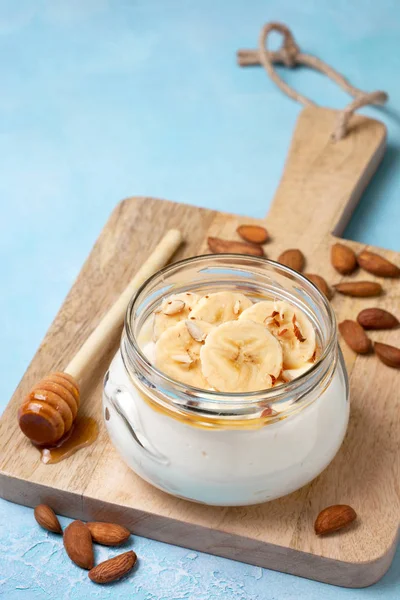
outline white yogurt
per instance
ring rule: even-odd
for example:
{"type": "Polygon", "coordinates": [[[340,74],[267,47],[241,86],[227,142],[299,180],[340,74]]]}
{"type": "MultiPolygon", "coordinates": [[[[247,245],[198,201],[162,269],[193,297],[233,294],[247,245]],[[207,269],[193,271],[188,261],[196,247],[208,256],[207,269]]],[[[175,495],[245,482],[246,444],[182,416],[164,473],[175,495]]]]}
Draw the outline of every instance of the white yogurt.
{"type": "Polygon", "coordinates": [[[340,447],[347,428],[349,408],[343,365],[339,360],[329,384],[312,403],[281,420],[267,424],[258,429],[203,428],[184,422],[155,409],[145,400],[128,376],[119,350],[111,364],[105,386],[103,400],[109,418],[105,421],[112,442],[126,462],[137,474],[155,486],[176,496],[212,505],[235,506],[261,503],[287,494],[303,486],[317,476],[331,461],[340,447]]]}

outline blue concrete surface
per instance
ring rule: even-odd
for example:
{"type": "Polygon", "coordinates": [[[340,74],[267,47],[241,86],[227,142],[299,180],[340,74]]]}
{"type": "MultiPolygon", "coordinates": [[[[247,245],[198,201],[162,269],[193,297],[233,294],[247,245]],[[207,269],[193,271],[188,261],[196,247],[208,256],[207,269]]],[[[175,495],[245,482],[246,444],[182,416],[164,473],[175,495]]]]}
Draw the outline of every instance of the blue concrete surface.
{"type": "MultiPolygon", "coordinates": [[[[394,0],[321,1],[315,0],[229,0],[1,0],[0,5],[0,203],[0,273],[1,277],[0,314],[0,379],[2,383],[0,410],[5,406],[114,205],[124,196],[145,194],[256,216],[264,216],[279,180],[299,106],[281,94],[259,68],[242,70],[235,65],[235,51],[241,47],[255,47],[260,26],[267,20],[281,20],[291,25],[303,50],[317,54],[343,72],[357,86],[367,90],[386,89],[391,100],[385,109],[369,108],[362,112],[386,121],[390,144],[382,165],[356,211],[345,236],[399,250],[399,189],[400,99],[399,65],[400,4],[394,0]]],[[[135,577],[108,589],[98,588],[89,582],[85,573],[70,565],[61,548],[61,540],[34,527],[32,511],[0,500],[0,596],[8,600],[33,599],[134,598],[148,600],[231,598],[235,600],[398,599],[400,595],[400,552],[383,581],[366,590],[344,590],[134,537],[133,545],[141,559],[135,577]]],[[[305,70],[283,73],[286,79],[322,104],[342,108],[350,99],[325,78],[305,70]]],[[[113,550],[99,549],[99,559],[114,554],[113,550]]]]}

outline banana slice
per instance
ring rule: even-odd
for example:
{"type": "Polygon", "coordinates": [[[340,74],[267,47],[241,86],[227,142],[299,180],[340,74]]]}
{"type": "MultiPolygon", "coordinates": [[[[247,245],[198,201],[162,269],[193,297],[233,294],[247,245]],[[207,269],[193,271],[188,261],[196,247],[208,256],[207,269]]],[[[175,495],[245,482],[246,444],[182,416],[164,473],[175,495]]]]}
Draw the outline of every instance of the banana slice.
{"type": "Polygon", "coordinates": [[[187,292],[171,295],[163,300],[158,310],[154,312],[153,331],[153,341],[157,341],[164,331],[189,317],[193,308],[199,300],[199,296],[195,293],[187,292]]]}
{"type": "Polygon", "coordinates": [[[282,372],[281,376],[284,382],[290,382],[296,379],[302,375],[306,372],[312,367],[312,364],[313,363],[309,362],[305,364],[302,367],[294,369],[284,369],[282,372]]]}
{"type": "Polygon", "coordinates": [[[155,366],[170,377],[176,380],[194,387],[206,389],[211,389],[202,373],[200,361],[200,351],[208,334],[213,328],[209,323],[196,321],[195,327],[192,327],[192,322],[185,320],[167,328],[161,335],[155,345],[155,366]]]}
{"type": "Polygon", "coordinates": [[[314,327],[310,321],[302,311],[285,301],[260,301],[244,311],[240,316],[241,320],[251,320],[258,323],[263,323],[274,336],[278,339],[282,346],[283,352],[283,365],[284,369],[295,369],[302,366],[313,357],[316,347],[316,339],[314,327]]]}
{"type": "Polygon", "coordinates": [[[214,325],[219,325],[225,322],[238,319],[242,312],[254,304],[243,294],[238,292],[225,291],[218,292],[203,296],[199,301],[189,316],[191,320],[200,319],[214,325]]]}
{"type": "Polygon", "coordinates": [[[261,324],[248,320],[237,320],[224,323],[213,329],[208,335],[200,351],[201,364],[203,374],[211,387],[222,392],[250,392],[270,388],[280,374],[282,367],[282,348],[276,338],[261,324]]]}

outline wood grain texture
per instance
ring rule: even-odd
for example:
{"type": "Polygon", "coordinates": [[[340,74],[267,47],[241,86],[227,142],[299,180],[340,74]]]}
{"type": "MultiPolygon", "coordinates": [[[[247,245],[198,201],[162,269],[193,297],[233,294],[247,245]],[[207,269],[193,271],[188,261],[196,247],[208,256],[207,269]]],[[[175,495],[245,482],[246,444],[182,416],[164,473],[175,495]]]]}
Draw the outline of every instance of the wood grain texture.
{"type": "MultiPolygon", "coordinates": [[[[192,256],[207,251],[205,241],[207,234],[237,240],[237,224],[260,221],[149,198],[127,199],[117,206],[9,404],[0,421],[0,493],[5,498],[31,507],[45,501],[61,514],[88,520],[111,520],[127,526],[138,534],[266,567],[348,587],[362,587],[376,582],[391,564],[398,536],[400,508],[400,462],[399,458],[400,424],[399,372],[383,365],[373,356],[358,356],[343,346],[351,387],[351,415],[349,429],[341,449],[329,467],[313,482],[289,496],[259,506],[234,508],[208,507],[176,499],[148,485],[127,468],[111,445],[101,420],[98,442],[62,463],[45,466],[38,461],[38,453],[18,430],[16,412],[22,398],[35,381],[47,373],[65,366],[168,228],[179,227],[187,241],[176,257],[192,256]],[[313,522],[320,509],[335,503],[351,504],[359,515],[358,525],[345,533],[319,538],[313,533],[313,522]]],[[[348,277],[339,276],[329,263],[330,245],[336,240],[330,233],[342,229],[383,153],[386,132],[382,124],[358,115],[352,121],[352,135],[334,146],[329,139],[335,112],[325,109],[305,109],[300,115],[283,177],[267,219],[263,221],[271,235],[271,242],[264,246],[268,257],[275,260],[286,248],[298,247],[305,253],[307,272],[321,274],[331,284],[342,280],[379,279],[359,271],[348,277]]],[[[336,294],[332,302],[339,320],[355,317],[362,308],[379,306],[399,315],[400,280],[381,280],[386,293],[379,299],[350,298],[336,294]]],[[[113,349],[84,381],[82,412],[100,418],[102,378],[118,342],[118,331],[113,349]]],[[[399,329],[391,331],[368,332],[374,340],[400,345],[399,329]]],[[[400,254],[375,248],[378,253],[400,265],[400,254]]],[[[363,244],[348,242],[357,253],[364,248],[363,244]]]]}

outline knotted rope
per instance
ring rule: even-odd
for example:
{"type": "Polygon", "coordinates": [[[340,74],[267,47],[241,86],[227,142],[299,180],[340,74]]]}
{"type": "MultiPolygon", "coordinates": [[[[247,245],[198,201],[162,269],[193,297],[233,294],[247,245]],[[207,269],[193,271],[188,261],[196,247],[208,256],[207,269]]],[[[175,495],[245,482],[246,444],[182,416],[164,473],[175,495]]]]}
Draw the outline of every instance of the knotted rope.
{"type": "Polygon", "coordinates": [[[283,64],[290,68],[300,65],[304,65],[317,70],[331,78],[335,82],[345,91],[354,97],[354,100],[339,112],[337,122],[332,136],[335,141],[339,141],[347,134],[350,118],[357,109],[370,104],[384,104],[388,98],[388,93],[381,91],[365,92],[351,85],[347,79],[329,65],[325,63],[317,57],[302,53],[290,30],[284,24],[271,22],[263,26],[259,39],[259,46],[257,50],[239,50],[237,54],[239,66],[262,65],[270,77],[280,89],[290,97],[306,106],[316,106],[316,103],[292,88],[280,77],[275,69],[273,64],[283,64]],[[267,38],[271,31],[275,31],[281,33],[283,37],[283,43],[279,50],[270,52],[267,48],[267,38]]]}

